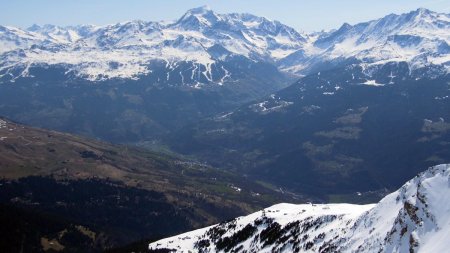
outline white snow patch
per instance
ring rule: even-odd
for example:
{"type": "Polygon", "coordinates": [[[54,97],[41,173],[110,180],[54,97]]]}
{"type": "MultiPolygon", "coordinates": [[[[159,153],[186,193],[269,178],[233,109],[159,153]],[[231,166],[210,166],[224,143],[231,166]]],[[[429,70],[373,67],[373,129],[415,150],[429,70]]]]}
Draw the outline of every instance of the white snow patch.
{"type": "Polygon", "coordinates": [[[384,86],[384,84],[377,83],[375,80],[367,80],[367,81],[363,83],[363,84],[371,86],[384,86]]]}

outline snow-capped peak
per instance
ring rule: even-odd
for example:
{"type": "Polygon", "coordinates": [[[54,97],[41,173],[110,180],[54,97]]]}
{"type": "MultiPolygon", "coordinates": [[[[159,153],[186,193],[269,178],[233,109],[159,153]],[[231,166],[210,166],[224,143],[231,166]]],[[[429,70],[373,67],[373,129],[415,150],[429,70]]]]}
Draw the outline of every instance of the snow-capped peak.
{"type": "MultiPolygon", "coordinates": [[[[0,77],[14,75],[26,76],[29,71],[21,71],[35,65],[58,65],[67,68],[67,72],[91,80],[101,80],[113,78],[138,78],[151,73],[150,65],[154,62],[165,62],[169,72],[182,62],[188,62],[190,73],[180,74],[210,82],[230,80],[232,73],[223,66],[216,70],[211,70],[211,65],[226,61],[228,56],[242,56],[253,62],[262,61],[272,63],[300,48],[305,39],[293,29],[277,22],[247,14],[217,14],[206,6],[188,10],[177,22],[167,23],[149,22],[137,20],[102,26],[81,26],[61,27],[50,25],[35,25],[26,30],[16,28],[6,29],[4,33],[0,32],[0,42],[2,50],[0,69],[0,77]],[[20,50],[20,55],[13,50],[20,50]],[[211,77],[213,71],[216,78],[211,77]],[[9,71],[10,67],[17,70],[9,71]],[[202,69],[202,74],[197,74],[202,69]]],[[[192,85],[201,81],[197,79],[192,85]]],[[[12,80],[18,77],[13,76],[12,80]]]]}
{"type": "Polygon", "coordinates": [[[255,213],[213,226],[197,230],[155,242],[149,245],[150,252],[161,250],[173,250],[169,252],[231,252],[240,250],[250,252],[393,252],[448,252],[450,231],[450,164],[442,164],[429,169],[408,182],[398,190],[390,194],[374,205],[328,204],[305,204],[301,205],[285,204],[279,204],[255,213]]]}
{"type": "Polygon", "coordinates": [[[211,27],[221,20],[220,17],[207,6],[200,7],[189,10],[176,22],[176,26],[184,29],[188,29],[199,30],[203,26],[211,27]]]}
{"type": "Polygon", "coordinates": [[[26,31],[43,35],[49,40],[55,43],[60,43],[65,44],[75,42],[83,37],[79,34],[78,30],[81,28],[77,27],[62,27],[49,24],[46,24],[42,26],[35,24],[26,29],[26,31]]]}
{"type": "Polygon", "coordinates": [[[387,62],[407,62],[411,69],[418,68],[432,64],[437,64],[448,63],[450,51],[450,14],[438,13],[426,9],[421,8],[414,11],[403,14],[391,14],[379,19],[354,25],[345,24],[337,31],[320,36],[313,44],[324,51],[315,56],[317,61],[328,61],[336,59],[344,59],[353,58],[372,65],[383,64],[387,62]]]}
{"type": "Polygon", "coordinates": [[[422,8],[418,8],[417,10],[410,12],[413,13],[414,13],[418,15],[429,15],[433,13],[433,12],[425,8],[421,7],[422,8]]]}
{"type": "Polygon", "coordinates": [[[205,5],[195,8],[193,8],[187,11],[186,13],[183,17],[189,16],[192,15],[204,15],[210,13],[214,13],[211,8],[207,5],[205,5]]]}
{"type": "MultiPolygon", "coordinates": [[[[177,21],[169,23],[160,22],[132,21],[103,26],[86,25],[63,27],[51,25],[34,25],[25,30],[12,27],[0,27],[0,76],[11,76],[11,80],[27,75],[29,66],[40,65],[57,65],[67,67],[67,72],[91,80],[100,80],[114,78],[138,78],[153,71],[148,67],[152,61],[163,61],[170,67],[183,62],[199,65],[191,69],[207,69],[211,74],[211,65],[225,60],[230,56],[242,56],[251,61],[268,63],[287,73],[305,75],[318,66],[350,59],[366,64],[367,68],[392,62],[407,62],[412,70],[426,66],[439,65],[450,71],[450,15],[422,9],[399,15],[392,14],[380,19],[354,25],[344,24],[338,30],[307,35],[279,22],[248,14],[219,14],[204,6],[189,10],[177,21]]],[[[221,73],[227,77],[229,70],[220,69],[221,73]]],[[[203,80],[211,80],[213,78],[204,76],[203,80]]],[[[215,80],[225,80],[220,76],[215,80]]]]}

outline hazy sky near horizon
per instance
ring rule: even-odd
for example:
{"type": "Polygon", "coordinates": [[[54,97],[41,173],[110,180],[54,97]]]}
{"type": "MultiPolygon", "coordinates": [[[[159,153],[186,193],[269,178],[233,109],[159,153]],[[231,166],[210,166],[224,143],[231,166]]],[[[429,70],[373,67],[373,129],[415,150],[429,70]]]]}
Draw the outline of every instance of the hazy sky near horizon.
{"type": "Polygon", "coordinates": [[[75,25],[80,24],[89,24],[102,25],[132,20],[160,21],[174,20],[179,18],[189,9],[205,5],[209,6],[213,10],[218,13],[229,13],[234,12],[249,13],[279,21],[300,30],[310,32],[337,28],[345,22],[353,24],[378,18],[391,13],[403,13],[422,7],[436,11],[450,13],[450,0],[347,0],[221,0],[38,0],[0,0],[0,25],[16,26],[25,28],[35,24],[75,25]]]}

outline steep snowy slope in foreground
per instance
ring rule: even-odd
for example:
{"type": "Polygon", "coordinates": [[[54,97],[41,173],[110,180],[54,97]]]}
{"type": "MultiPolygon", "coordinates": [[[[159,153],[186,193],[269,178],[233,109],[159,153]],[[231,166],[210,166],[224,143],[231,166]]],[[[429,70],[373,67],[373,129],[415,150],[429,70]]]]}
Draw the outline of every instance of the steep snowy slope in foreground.
{"type": "Polygon", "coordinates": [[[319,205],[309,204],[303,205],[279,204],[244,217],[240,217],[228,222],[158,241],[149,245],[150,251],[155,250],[167,249],[178,252],[224,252],[245,250],[249,252],[447,252],[450,245],[448,238],[450,238],[450,164],[434,166],[408,182],[397,191],[387,196],[376,205],[324,204],[319,205]]]}

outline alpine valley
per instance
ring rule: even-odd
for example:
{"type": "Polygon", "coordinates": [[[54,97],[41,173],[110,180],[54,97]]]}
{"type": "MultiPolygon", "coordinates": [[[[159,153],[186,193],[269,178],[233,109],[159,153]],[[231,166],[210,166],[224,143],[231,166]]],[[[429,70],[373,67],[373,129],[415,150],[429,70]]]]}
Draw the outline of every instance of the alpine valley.
{"type": "Polygon", "coordinates": [[[248,14],[217,14],[206,6],[189,10],[177,20],[168,22],[132,21],[101,26],[91,25],[66,26],[34,25],[26,29],[0,25],[0,223],[5,224],[0,231],[0,247],[10,252],[97,252],[144,240],[116,251],[191,252],[444,252],[447,245],[431,242],[448,236],[449,200],[450,124],[450,15],[421,8],[404,14],[392,14],[372,21],[351,25],[346,23],[334,30],[309,33],[301,32],[279,22],[248,14]],[[153,243],[148,242],[213,224],[217,225],[153,243]],[[431,168],[401,187],[403,183],[427,168],[437,164],[445,164],[431,168]],[[257,211],[264,210],[227,222],[219,222],[257,211]],[[349,204],[303,204],[309,201],[316,203],[353,203],[349,204]],[[280,202],[291,202],[265,208],[280,202]]]}
{"type": "Polygon", "coordinates": [[[25,30],[13,27],[0,27],[0,114],[13,120],[37,126],[81,134],[116,142],[152,144],[163,136],[206,117],[233,110],[246,103],[266,96],[278,91],[304,76],[328,69],[361,66],[364,70],[363,83],[376,84],[373,75],[385,66],[400,69],[402,73],[393,72],[397,79],[444,76],[448,73],[449,57],[449,15],[436,13],[423,9],[400,15],[390,15],[381,19],[351,26],[346,24],[334,31],[310,34],[300,33],[279,22],[247,14],[217,14],[205,6],[187,11],[179,20],[172,22],[155,22],[133,21],[104,26],[83,25],[71,27],[41,26],[35,25],[25,30]]]}
{"type": "Polygon", "coordinates": [[[68,134],[25,126],[9,121],[0,119],[0,221],[2,225],[0,229],[0,248],[5,252],[96,252],[121,246],[143,239],[156,239],[215,223],[254,211],[277,202],[281,199],[288,201],[307,201],[299,196],[290,196],[241,177],[185,158],[152,152],[141,148],[116,145],[68,134]]]}

